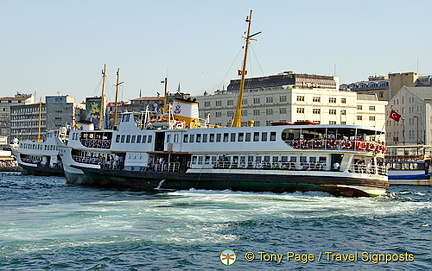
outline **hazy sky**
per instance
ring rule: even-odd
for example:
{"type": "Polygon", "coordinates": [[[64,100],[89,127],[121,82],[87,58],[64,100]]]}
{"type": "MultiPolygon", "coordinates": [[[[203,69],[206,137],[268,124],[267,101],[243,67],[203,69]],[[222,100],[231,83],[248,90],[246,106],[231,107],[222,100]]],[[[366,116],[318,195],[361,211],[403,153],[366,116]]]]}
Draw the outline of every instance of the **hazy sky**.
{"type": "Polygon", "coordinates": [[[120,99],[126,100],[138,97],[141,89],[143,96],[155,96],[157,92],[163,93],[163,78],[168,77],[169,90],[175,92],[180,83],[182,91],[200,96],[205,90],[210,93],[229,84],[230,79],[237,79],[237,70],[241,68],[244,41],[242,36],[247,26],[245,18],[253,9],[252,33],[262,31],[252,43],[248,65],[248,76],[271,75],[290,70],[299,73],[330,75],[336,74],[342,83],[366,80],[368,76],[394,72],[417,71],[421,74],[432,74],[432,51],[431,18],[432,0],[352,1],[311,0],[307,1],[201,0],[166,1],[124,0],[111,1],[107,0],[0,0],[0,59],[1,97],[12,96],[17,92],[36,93],[38,98],[48,95],[72,95],[78,102],[89,96],[100,95],[101,69],[107,63],[108,98],[114,100],[114,84],[116,80],[116,70],[120,67],[120,81],[125,81],[120,90],[120,99]]]}

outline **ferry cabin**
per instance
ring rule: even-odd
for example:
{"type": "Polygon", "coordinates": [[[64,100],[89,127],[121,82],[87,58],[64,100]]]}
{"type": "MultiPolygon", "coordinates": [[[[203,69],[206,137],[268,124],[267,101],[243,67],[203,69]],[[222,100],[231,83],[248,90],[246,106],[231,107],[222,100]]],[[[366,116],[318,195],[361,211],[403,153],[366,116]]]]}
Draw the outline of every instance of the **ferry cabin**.
{"type": "Polygon", "coordinates": [[[385,145],[376,138],[380,138],[380,131],[375,128],[367,128],[349,125],[308,125],[220,128],[157,130],[144,129],[139,115],[131,113],[124,113],[118,130],[110,131],[72,131],[69,146],[73,147],[72,156],[76,162],[98,165],[102,168],[119,169],[130,171],[177,171],[215,169],[264,169],[303,171],[337,171],[378,175],[386,176],[387,172],[384,166],[385,145]]]}

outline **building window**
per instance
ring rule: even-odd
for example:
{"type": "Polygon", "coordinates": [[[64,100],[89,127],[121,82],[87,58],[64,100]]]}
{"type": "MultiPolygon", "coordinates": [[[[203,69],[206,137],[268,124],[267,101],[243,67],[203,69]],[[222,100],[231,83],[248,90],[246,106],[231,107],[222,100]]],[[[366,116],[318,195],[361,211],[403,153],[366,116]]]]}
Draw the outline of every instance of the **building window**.
{"type": "Polygon", "coordinates": [[[306,101],[305,100],[305,97],[303,96],[297,96],[297,101],[302,102],[306,101]]]}
{"type": "Polygon", "coordinates": [[[341,103],[346,104],[346,98],[341,98],[341,103]]]}
{"type": "Polygon", "coordinates": [[[369,110],[371,111],[375,111],[375,106],[369,106],[369,110]]]}
{"type": "Polygon", "coordinates": [[[210,107],[210,102],[205,102],[204,105],[204,107],[210,107]]]}
{"type": "Polygon", "coordinates": [[[260,115],[260,109],[254,109],[253,112],[254,115],[260,115]]]}
{"type": "Polygon", "coordinates": [[[227,111],[227,117],[230,117],[234,116],[234,111],[227,111]]]}
{"type": "Polygon", "coordinates": [[[362,105],[357,105],[357,110],[362,110],[362,105]]]}
{"type": "Polygon", "coordinates": [[[266,108],[266,115],[273,115],[273,109],[272,108],[268,108],[267,110],[266,108]]]}
{"type": "Polygon", "coordinates": [[[260,104],[260,98],[258,97],[253,99],[255,105],[256,104],[260,104]]]}
{"type": "Polygon", "coordinates": [[[280,96],[280,102],[286,102],[287,100],[287,96],[280,96]]]}
{"type": "Polygon", "coordinates": [[[304,108],[297,108],[297,113],[304,113],[304,108]]]}
{"type": "Polygon", "coordinates": [[[329,124],[334,125],[336,124],[336,121],[329,121],[329,124]]]}
{"type": "Polygon", "coordinates": [[[320,102],[320,97],[318,96],[314,96],[313,98],[313,102],[320,102]]]}
{"type": "Polygon", "coordinates": [[[361,121],[362,120],[362,116],[360,115],[358,115],[357,118],[357,120],[361,121]]]}
{"type": "Polygon", "coordinates": [[[271,97],[266,97],[266,103],[273,103],[273,97],[269,96],[271,97]]]}
{"type": "Polygon", "coordinates": [[[221,117],[221,112],[216,112],[216,117],[221,117]]]}
{"type": "Polygon", "coordinates": [[[329,99],[329,103],[336,103],[336,98],[334,97],[330,97],[329,99]]]}
{"type": "Polygon", "coordinates": [[[242,104],[247,105],[248,103],[247,104],[247,99],[243,99],[242,102],[242,104]]]}
{"type": "Polygon", "coordinates": [[[281,108],[279,110],[281,115],[282,114],[286,114],[287,113],[287,109],[285,108],[281,108]]]}
{"type": "Polygon", "coordinates": [[[248,116],[248,111],[246,110],[242,110],[242,116],[248,116]]]}
{"type": "Polygon", "coordinates": [[[220,101],[216,101],[216,106],[221,106],[222,104],[222,102],[220,101]]]}
{"type": "Polygon", "coordinates": [[[341,110],[341,115],[346,115],[346,110],[341,110]]]}
{"type": "Polygon", "coordinates": [[[369,116],[369,121],[375,121],[375,116],[369,116]]]}
{"type": "Polygon", "coordinates": [[[320,109],[318,108],[314,108],[313,110],[313,114],[320,114],[320,109]]]}
{"type": "Polygon", "coordinates": [[[329,114],[332,115],[336,115],[336,109],[329,109],[329,114]]]}
{"type": "Polygon", "coordinates": [[[227,100],[227,104],[228,106],[232,106],[234,103],[234,101],[232,100],[227,100]]]}

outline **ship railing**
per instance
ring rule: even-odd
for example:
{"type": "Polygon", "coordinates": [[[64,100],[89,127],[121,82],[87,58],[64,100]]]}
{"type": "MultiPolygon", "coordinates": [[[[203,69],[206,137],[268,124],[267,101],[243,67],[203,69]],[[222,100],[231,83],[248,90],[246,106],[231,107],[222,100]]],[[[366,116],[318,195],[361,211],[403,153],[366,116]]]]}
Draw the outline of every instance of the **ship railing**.
{"type": "Polygon", "coordinates": [[[305,139],[299,139],[285,140],[286,143],[295,149],[308,149],[331,150],[348,150],[369,152],[384,153],[386,152],[386,147],[384,143],[379,141],[372,141],[356,139],[333,139],[313,139],[309,140],[305,139]]]}
{"type": "Polygon", "coordinates": [[[212,168],[223,169],[247,169],[270,170],[288,170],[297,171],[302,170],[325,171],[329,169],[325,162],[308,163],[304,162],[291,162],[289,161],[279,162],[261,161],[263,162],[248,163],[242,162],[238,163],[232,162],[219,162],[214,164],[212,168]]]}
{"type": "Polygon", "coordinates": [[[387,168],[383,165],[377,165],[379,166],[368,164],[369,165],[363,164],[353,164],[349,167],[348,171],[353,173],[368,174],[376,174],[376,173],[380,175],[387,176],[388,173],[387,168]]]}
{"type": "Polygon", "coordinates": [[[155,172],[180,172],[180,162],[167,162],[169,163],[163,162],[165,163],[161,163],[155,164],[153,168],[155,172]]]}

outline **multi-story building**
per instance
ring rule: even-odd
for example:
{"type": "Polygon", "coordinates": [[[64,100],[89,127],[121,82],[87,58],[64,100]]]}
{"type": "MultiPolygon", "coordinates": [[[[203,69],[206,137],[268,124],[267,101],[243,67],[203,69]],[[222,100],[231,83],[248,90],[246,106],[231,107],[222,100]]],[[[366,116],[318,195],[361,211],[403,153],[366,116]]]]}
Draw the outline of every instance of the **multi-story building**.
{"type": "Polygon", "coordinates": [[[11,124],[11,132],[10,134],[11,138],[18,138],[19,140],[36,139],[39,131],[42,139],[47,130],[51,130],[58,129],[74,122],[77,112],[77,107],[74,102],[74,98],[70,96],[47,96],[44,103],[38,103],[10,106],[11,114],[10,122],[11,124]]]}
{"type": "Polygon", "coordinates": [[[10,143],[11,125],[10,121],[11,117],[11,112],[10,107],[13,106],[23,104],[29,104],[34,103],[34,96],[30,94],[22,94],[18,93],[13,97],[6,97],[0,98],[0,139],[1,145],[9,145],[10,143]]]}
{"type": "Polygon", "coordinates": [[[369,76],[368,81],[361,81],[353,83],[340,85],[340,90],[349,90],[354,91],[360,94],[375,94],[380,101],[388,101],[389,93],[389,80],[388,76],[380,75],[382,76],[369,76]]]}
{"type": "Polygon", "coordinates": [[[401,146],[413,145],[422,146],[432,145],[432,122],[431,118],[432,114],[432,87],[407,87],[403,86],[397,93],[390,102],[387,108],[387,116],[389,116],[392,110],[401,115],[401,117],[398,122],[391,118],[388,118],[386,122],[386,130],[387,128],[386,140],[388,145],[401,146]]]}
{"type": "MultiPolygon", "coordinates": [[[[269,126],[273,122],[292,122],[308,120],[324,124],[350,124],[375,127],[383,127],[385,119],[385,107],[387,102],[381,101],[374,95],[358,94],[352,91],[341,91],[337,89],[337,78],[330,76],[306,75],[298,75],[291,72],[274,76],[246,79],[243,101],[243,117],[242,126],[246,126],[249,119],[254,121],[255,126],[269,126]],[[303,78],[308,80],[303,82],[303,78]]],[[[200,104],[200,118],[206,118],[209,114],[212,123],[224,126],[229,126],[233,117],[237,102],[238,90],[233,86],[238,86],[237,80],[233,80],[226,91],[216,91],[214,95],[198,96],[197,100],[200,104]]]]}

